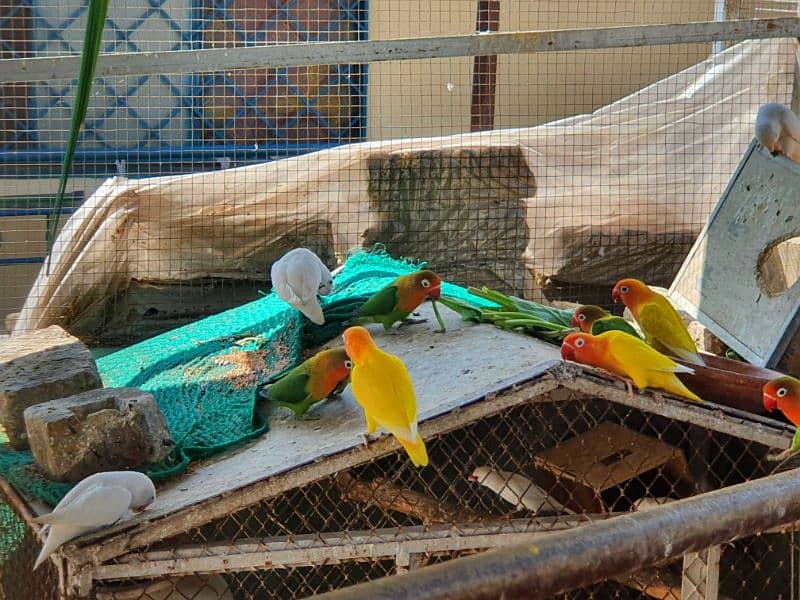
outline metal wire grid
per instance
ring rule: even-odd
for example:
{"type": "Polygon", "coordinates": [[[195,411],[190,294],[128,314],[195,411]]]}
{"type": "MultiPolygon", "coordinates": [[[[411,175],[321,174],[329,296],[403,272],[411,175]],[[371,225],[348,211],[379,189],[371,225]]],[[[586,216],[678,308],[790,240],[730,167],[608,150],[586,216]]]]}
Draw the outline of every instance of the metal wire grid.
{"type": "MultiPolygon", "coordinates": [[[[176,546],[194,545],[197,556],[221,557],[234,561],[243,550],[233,545],[247,541],[262,549],[290,548],[327,550],[333,545],[379,548],[379,543],[406,541],[456,523],[455,531],[500,524],[508,528],[501,533],[554,530],[569,525],[580,526],[580,520],[632,510],[641,498],[684,497],[697,491],[714,489],[768,475],[776,465],[763,459],[767,449],[762,445],[599,399],[579,398],[556,402],[540,401],[518,406],[428,441],[430,467],[417,472],[402,454],[393,454],[263,502],[143,550],[169,557],[176,546]],[[666,461],[654,469],[642,468],[643,456],[633,451],[642,438],[632,439],[629,448],[611,455],[589,437],[582,437],[578,448],[595,458],[583,472],[606,471],[609,478],[621,468],[637,474],[614,486],[603,480],[594,496],[578,488],[551,487],[546,502],[564,502],[566,509],[519,510],[490,489],[467,479],[475,468],[484,465],[525,475],[542,484],[541,470],[531,468],[536,456],[563,447],[575,453],[574,439],[613,423],[672,447],[666,461]],[[680,473],[685,458],[688,478],[680,473]]],[[[353,561],[330,553],[312,559],[296,557],[287,563],[270,562],[266,569],[253,569],[193,577],[196,585],[217,586],[219,597],[242,599],[298,598],[450,559],[482,549],[470,548],[409,555],[404,562],[398,556],[358,554],[353,561]]],[[[720,586],[724,598],[796,598],[794,572],[798,551],[794,534],[764,534],[726,545],[721,551],[720,586]]],[[[666,589],[664,598],[680,598],[681,561],[570,594],[563,598],[638,598],[643,589],[666,589]]],[[[129,580],[104,586],[100,596],[116,600],[146,598],[146,582],[129,580]],[[115,597],[117,583],[127,588],[126,595],[115,597]]]]}

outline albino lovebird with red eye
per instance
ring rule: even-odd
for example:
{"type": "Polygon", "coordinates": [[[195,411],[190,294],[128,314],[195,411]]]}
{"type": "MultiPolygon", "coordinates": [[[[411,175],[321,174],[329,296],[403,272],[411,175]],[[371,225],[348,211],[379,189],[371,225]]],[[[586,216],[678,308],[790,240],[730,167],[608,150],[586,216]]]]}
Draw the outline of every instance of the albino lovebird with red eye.
{"type": "Polygon", "coordinates": [[[601,368],[633,381],[640,390],[648,388],[657,388],[694,401],[702,400],[692,392],[676,377],[676,373],[694,373],[693,369],[679,364],[651,347],[641,340],[621,331],[608,331],[597,335],[582,333],[571,333],[564,338],[561,348],[561,354],[563,359],[601,368]]]}

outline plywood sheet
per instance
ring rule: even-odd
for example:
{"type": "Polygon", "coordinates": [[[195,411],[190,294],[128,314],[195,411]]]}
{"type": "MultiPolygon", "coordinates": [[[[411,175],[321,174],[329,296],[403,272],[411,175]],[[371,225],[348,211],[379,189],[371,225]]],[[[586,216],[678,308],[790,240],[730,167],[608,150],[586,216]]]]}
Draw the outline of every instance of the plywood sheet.
{"type": "MultiPolygon", "coordinates": [[[[419,420],[423,421],[444,414],[481,398],[514,377],[529,378],[536,371],[543,373],[560,360],[558,347],[520,334],[505,332],[492,326],[463,323],[453,311],[440,307],[448,329],[444,334],[434,333],[437,327],[430,305],[426,304],[421,310],[422,316],[429,319],[428,323],[403,327],[400,331],[384,332],[382,326],[369,326],[380,347],[401,357],[408,366],[417,394],[419,420]]],[[[169,481],[160,491],[156,503],[133,522],[164,516],[184,508],[345,450],[358,447],[362,442],[360,436],[365,430],[364,417],[348,386],[341,399],[317,405],[308,413],[319,420],[297,420],[287,411],[276,408],[270,419],[271,431],[254,443],[201,463],[183,476],[169,481]]]]}
{"type": "Polygon", "coordinates": [[[800,165],[781,156],[773,156],[752,142],[722,197],[679,272],[670,290],[670,297],[679,305],[750,362],[762,366],[775,366],[800,325],[800,281],[780,293],[770,292],[763,278],[768,275],[761,268],[768,249],[783,241],[800,235],[800,165]]]}

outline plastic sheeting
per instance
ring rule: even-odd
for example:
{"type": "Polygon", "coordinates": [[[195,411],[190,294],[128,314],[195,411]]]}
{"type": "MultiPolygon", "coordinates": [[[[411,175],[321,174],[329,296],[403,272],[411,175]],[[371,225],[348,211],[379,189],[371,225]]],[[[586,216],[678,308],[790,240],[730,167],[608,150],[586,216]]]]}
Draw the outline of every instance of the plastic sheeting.
{"type": "MultiPolygon", "coordinates": [[[[395,140],[350,145],[285,160],[220,171],[138,180],[108,179],[67,222],[54,247],[49,277],[43,267],[15,324],[15,332],[57,323],[68,328],[88,315],[103,313],[103,303],[126,289],[132,280],[169,283],[213,276],[232,278],[263,277],[268,264],[289,248],[313,235],[327,238],[341,261],[349,249],[363,245],[363,234],[382,219],[370,197],[370,167],[374,158],[401,153],[449,149],[516,148],[537,181],[523,202],[529,242],[520,259],[537,281],[545,285],[550,280],[608,285],[621,275],[635,276],[653,272],[664,259],[661,244],[674,244],[675,236],[685,236],[685,252],[718,199],[751,138],[757,106],[768,101],[788,102],[792,79],[793,40],[764,40],[740,43],[707,60],[592,113],[534,127],[439,138],[395,140]]],[[[435,256],[425,255],[437,266],[435,256]]]]}

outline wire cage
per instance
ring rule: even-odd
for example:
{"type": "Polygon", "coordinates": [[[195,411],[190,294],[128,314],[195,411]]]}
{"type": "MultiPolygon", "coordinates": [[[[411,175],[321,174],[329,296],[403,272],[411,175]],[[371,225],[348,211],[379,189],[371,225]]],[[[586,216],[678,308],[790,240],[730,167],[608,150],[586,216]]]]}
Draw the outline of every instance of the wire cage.
{"type": "MultiPolygon", "coordinates": [[[[199,503],[128,531],[96,539],[71,556],[98,563],[65,568],[86,596],[119,600],[166,598],[301,598],[515,543],[532,543],[550,533],[637,511],[659,510],[657,505],[767,476],[785,466],[765,459],[769,449],[785,447],[791,435],[784,425],[717,406],[690,405],[661,395],[631,395],[617,383],[582,369],[545,363],[498,386],[489,395],[421,424],[432,466],[419,471],[385,439],[367,448],[326,456],[221,497],[199,503]],[[498,483],[470,475],[486,465],[502,476],[498,483]]],[[[752,532],[752,536],[640,571],[558,597],[568,598],[795,598],[798,593],[794,572],[799,549],[792,526],[752,532]]],[[[19,589],[13,598],[45,598],[40,588],[19,589]]],[[[33,556],[38,544],[26,537],[24,556],[33,556]]],[[[265,441],[258,453],[277,451],[265,441]]]]}
{"type": "MultiPolygon", "coordinates": [[[[393,255],[420,258],[455,284],[483,285],[536,300],[609,304],[609,288],[623,275],[665,286],[671,281],[749,144],[756,109],[767,101],[796,104],[795,41],[800,35],[796,1],[720,0],[501,2],[497,0],[134,0],[110,9],[93,93],[48,270],[43,269],[72,106],[88,1],[6,0],[0,7],[0,267],[5,292],[0,303],[6,333],[59,324],[95,347],[120,347],[253,299],[268,283],[269,264],[292,246],[307,245],[333,268],[354,248],[383,243],[393,255]]],[[[765,453],[786,446],[791,435],[780,423],[716,406],[690,406],[662,396],[629,396],[615,384],[578,369],[552,366],[559,356],[537,347],[532,374],[522,368],[427,416],[422,426],[433,465],[418,473],[389,439],[310,458],[284,472],[237,471],[203,497],[83,541],[29,577],[38,544],[30,508],[9,486],[2,488],[16,536],[15,553],[0,553],[0,597],[24,600],[76,595],[120,600],[299,598],[465,556],[759,478],[776,470],[765,453]],[[522,476],[539,505],[519,507],[509,484],[495,491],[468,478],[480,466],[522,476]]],[[[797,598],[798,547],[792,527],[767,531],[569,593],[564,598],[797,598]]],[[[191,466],[193,478],[253,450],[249,447],[191,466]]],[[[464,377],[475,366],[454,359],[437,381],[464,377]]],[[[175,498],[187,493],[180,478],[167,484],[175,498]]],[[[493,357],[494,369],[511,359],[493,357]]]]}

